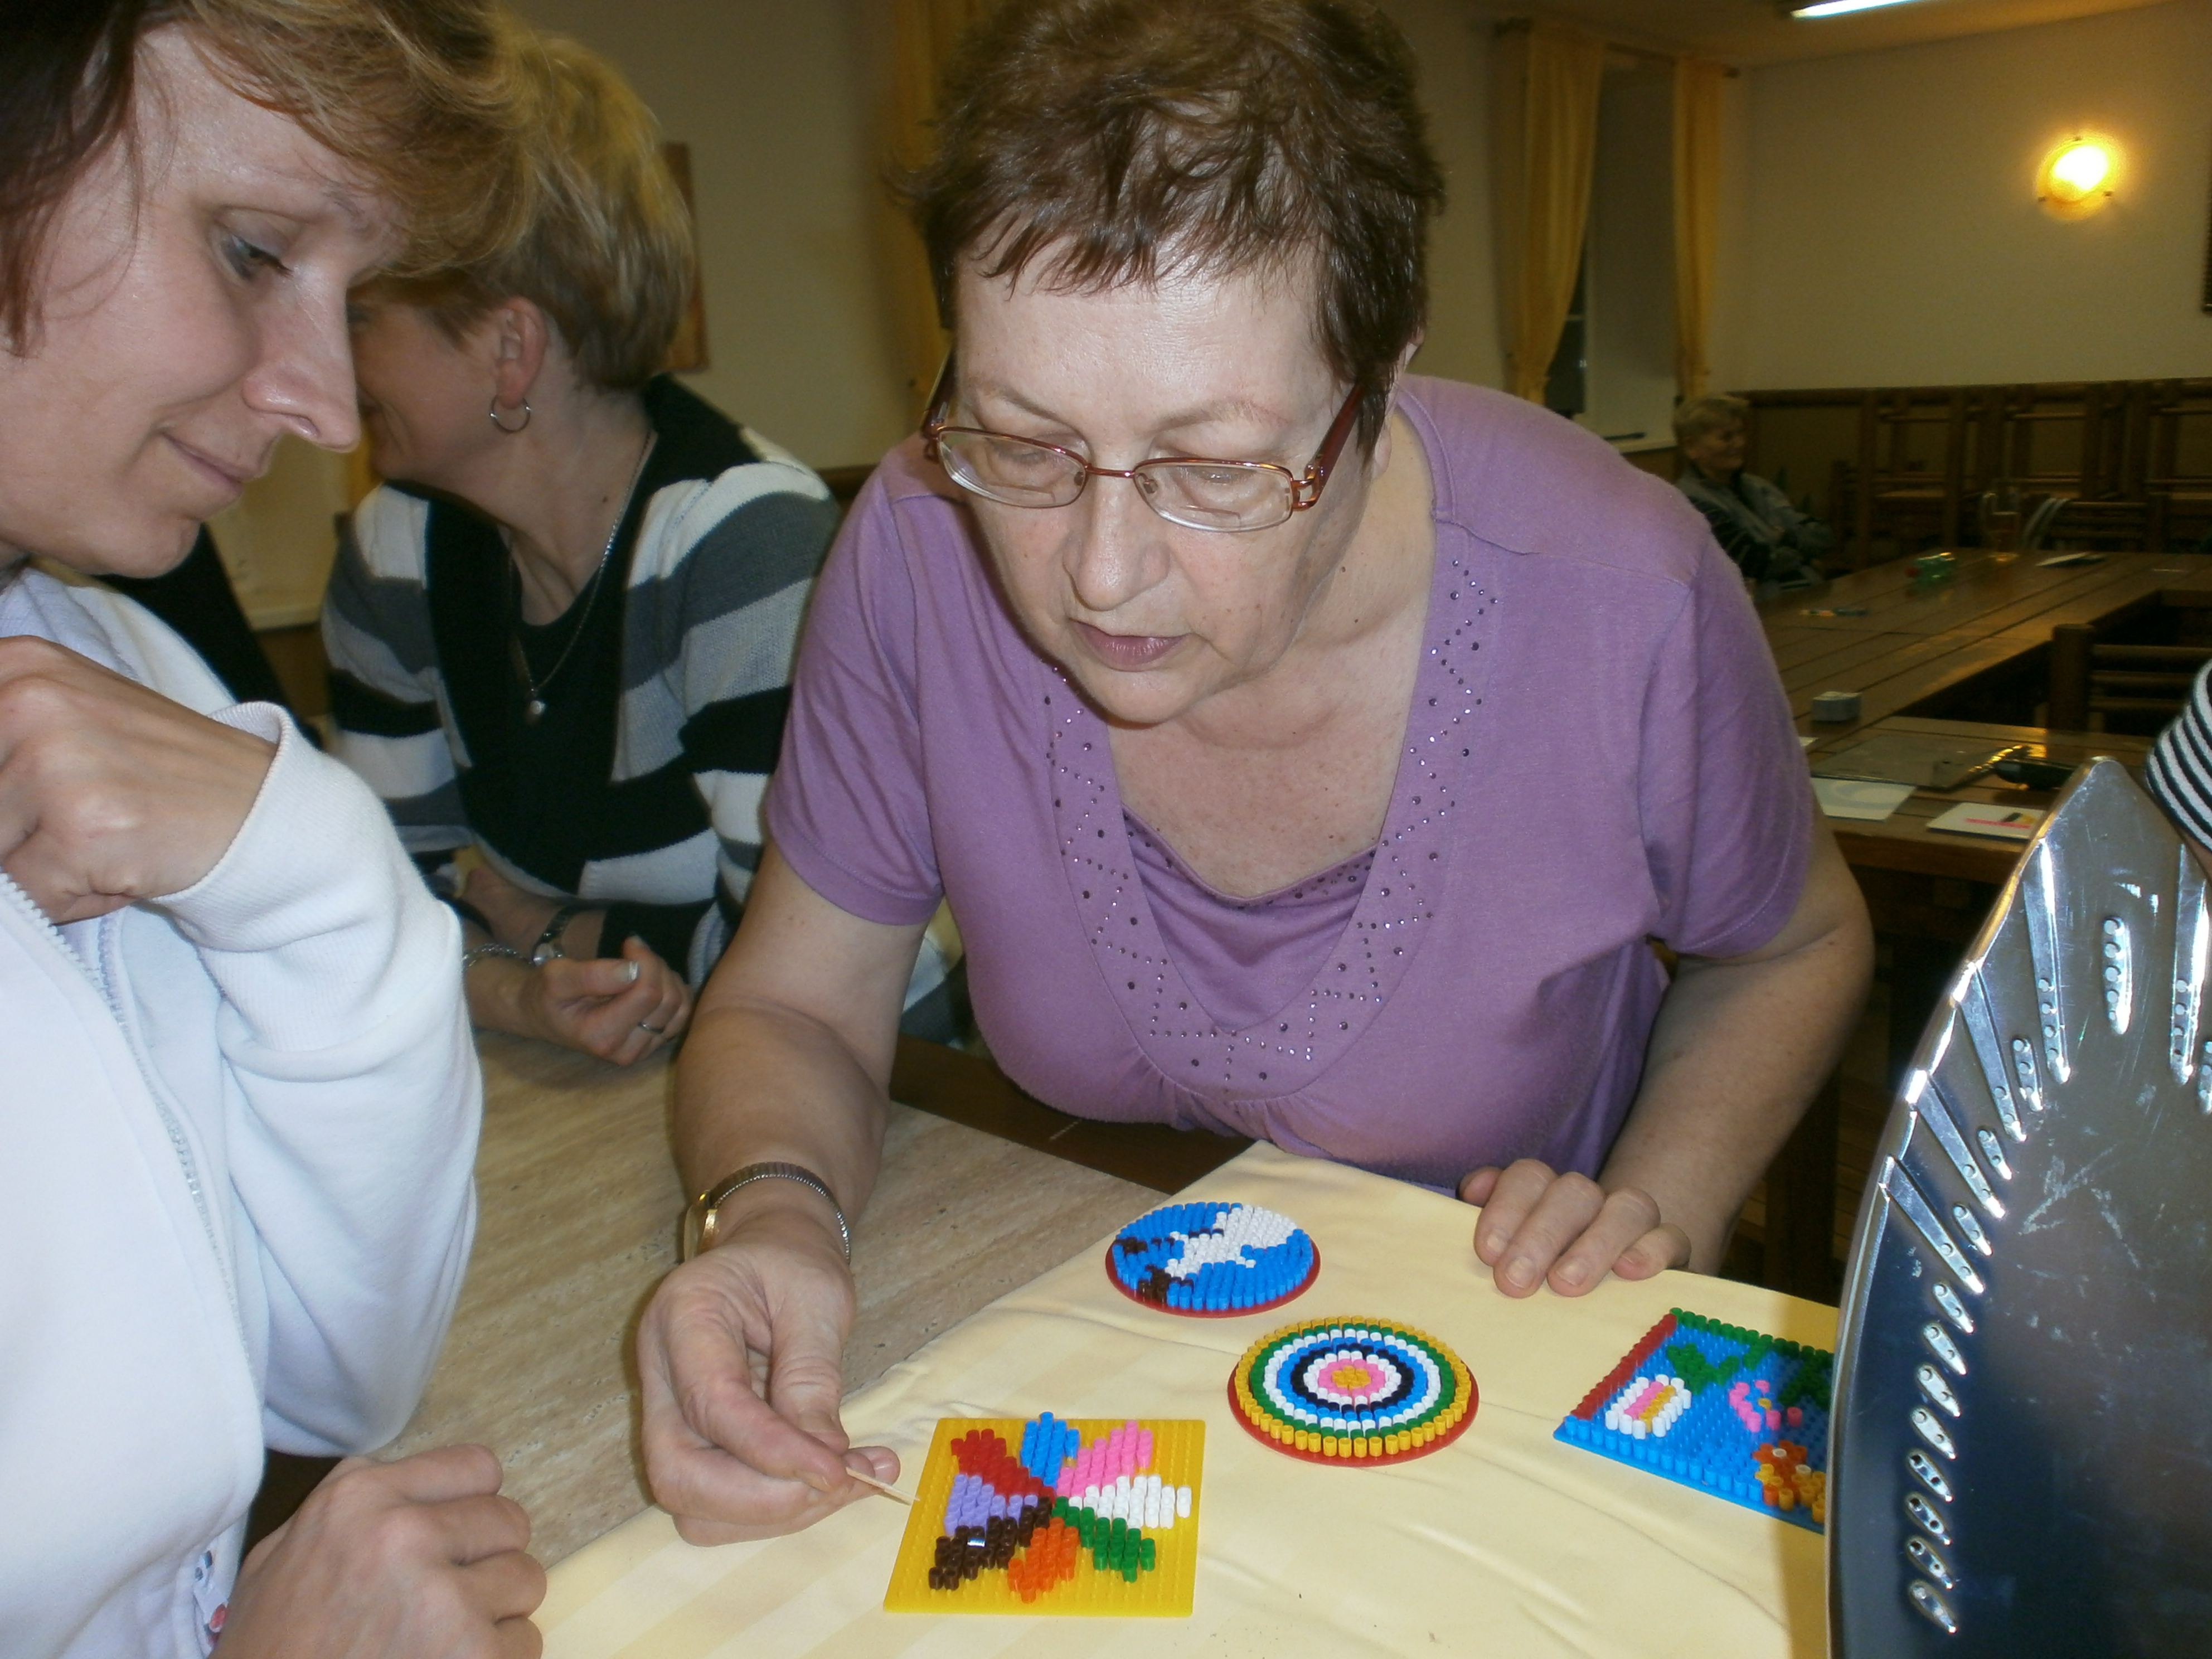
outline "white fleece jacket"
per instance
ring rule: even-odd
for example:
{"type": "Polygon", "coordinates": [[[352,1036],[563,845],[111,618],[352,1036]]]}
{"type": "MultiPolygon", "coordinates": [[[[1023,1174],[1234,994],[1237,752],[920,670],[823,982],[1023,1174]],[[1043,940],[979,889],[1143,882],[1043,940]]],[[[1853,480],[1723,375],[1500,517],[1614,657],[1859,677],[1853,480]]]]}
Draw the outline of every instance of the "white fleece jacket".
{"type": "Polygon", "coordinates": [[[420,1397],[451,1316],[471,1242],[481,1086],[460,991],[456,923],[427,893],[374,795],[266,704],[235,705],[184,642],[131,601],[21,569],[0,572],[0,635],[40,634],[280,746],[258,798],[224,858],[191,890],[57,931],[3,872],[0,878],[0,1650],[14,1659],[198,1659],[214,1642],[266,1445],[304,1455],[366,1451],[398,1433],[420,1397]]]}

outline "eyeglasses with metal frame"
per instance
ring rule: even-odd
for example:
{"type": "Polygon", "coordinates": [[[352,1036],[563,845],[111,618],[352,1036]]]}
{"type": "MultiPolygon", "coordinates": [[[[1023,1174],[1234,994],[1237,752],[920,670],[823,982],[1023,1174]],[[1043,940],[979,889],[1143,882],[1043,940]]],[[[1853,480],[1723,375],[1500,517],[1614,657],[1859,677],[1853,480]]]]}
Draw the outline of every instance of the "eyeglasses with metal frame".
{"type": "Polygon", "coordinates": [[[1273,462],[1175,456],[1150,459],[1127,469],[1100,468],[1066,447],[981,428],[948,425],[955,380],[954,358],[949,353],[932,393],[922,429],[926,455],[966,491],[1002,505],[1038,509],[1073,505],[1093,477],[1127,479],[1154,514],[1170,523],[1201,531],[1240,533],[1273,528],[1316,504],[1357,422],[1364,392],[1355,384],[1303,476],[1273,462]]]}

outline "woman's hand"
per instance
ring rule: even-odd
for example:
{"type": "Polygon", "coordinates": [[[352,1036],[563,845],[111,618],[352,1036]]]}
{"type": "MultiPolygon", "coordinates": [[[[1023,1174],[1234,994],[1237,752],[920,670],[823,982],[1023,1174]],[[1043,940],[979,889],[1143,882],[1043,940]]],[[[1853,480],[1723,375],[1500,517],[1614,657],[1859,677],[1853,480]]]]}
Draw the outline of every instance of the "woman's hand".
{"type": "Polygon", "coordinates": [[[66,923],[103,915],[134,902],[179,892],[200,881],[223,856],[252,807],[276,750],[268,741],[207,718],[50,641],[28,636],[0,639],[0,865],[52,921],[66,923]]]}
{"type": "Polygon", "coordinates": [[[1560,1295],[1577,1296],[1586,1292],[1609,1273],[1636,1280],[1689,1264],[1692,1243],[1683,1229],[1662,1222],[1656,1202],[1639,1188],[1621,1187],[1607,1194],[1593,1180],[1576,1173],[1558,1174],[1536,1159],[1521,1159],[1504,1170],[1487,1166],[1470,1172],[1459,1185],[1461,1200],[1483,1208],[1474,1237],[1478,1258],[1493,1269],[1494,1283],[1508,1297],[1526,1297],[1545,1280],[1560,1295]]]}
{"type": "Polygon", "coordinates": [[[854,1290],[839,1242],[819,1196],[792,1182],[763,1181],[744,1188],[744,1207],[723,1242],[664,1279],[641,1321],[638,1349],[643,1400],[642,1449],[652,1495],[674,1516],[679,1534],[693,1544],[709,1545],[780,1534],[810,1525],[871,1490],[845,1474],[849,1467],[887,1482],[897,1479],[899,1460],[888,1448],[852,1448],[838,1419],[843,1344],[853,1318],[854,1290]]]}
{"type": "Polygon", "coordinates": [[[605,958],[554,958],[536,969],[511,959],[491,957],[478,962],[470,973],[470,1003],[477,1024],[589,1053],[617,1064],[628,1065],[642,1059],[681,1033],[690,1018],[691,996],[682,977],[639,939],[625,939],[621,957],[605,958]]]}
{"type": "Polygon", "coordinates": [[[352,1458],[338,1465],[288,1521],[255,1548],[241,1571],[218,1647],[222,1659],[536,1659],[543,1643],[530,1618],[545,1595],[545,1571],[526,1553],[531,1525],[520,1505],[497,1494],[502,1474],[495,1457],[481,1447],[459,1445],[386,1463],[352,1458]]]}

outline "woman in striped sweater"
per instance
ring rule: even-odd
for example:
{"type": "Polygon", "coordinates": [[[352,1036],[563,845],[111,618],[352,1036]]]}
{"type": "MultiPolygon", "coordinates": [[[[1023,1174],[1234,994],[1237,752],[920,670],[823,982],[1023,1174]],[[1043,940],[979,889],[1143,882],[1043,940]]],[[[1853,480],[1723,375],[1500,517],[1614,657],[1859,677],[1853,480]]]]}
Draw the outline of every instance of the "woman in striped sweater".
{"type": "Polygon", "coordinates": [[[533,66],[544,107],[535,144],[536,211],[520,240],[486,264],[418,282],[376,284],[355,296],[355,343],[368,431],[383,485],[356,513],[324,609],[339,753],[386,800],[404,842],[461,908],[468,936],[467,992],[476,1022],[632,1063],[682,1030],[697,984],[727,940],[760,853],[759,802],[781,741],[795,631],[838,513],[817,477],[656,371],[665,359],[686,299],[692,251],[687,213],[662,163],[652,118],[609,64],[579,46],[548,40],[533,66]],[[471,845],[482,860],[459,884],[452,857],[471,845]]]}

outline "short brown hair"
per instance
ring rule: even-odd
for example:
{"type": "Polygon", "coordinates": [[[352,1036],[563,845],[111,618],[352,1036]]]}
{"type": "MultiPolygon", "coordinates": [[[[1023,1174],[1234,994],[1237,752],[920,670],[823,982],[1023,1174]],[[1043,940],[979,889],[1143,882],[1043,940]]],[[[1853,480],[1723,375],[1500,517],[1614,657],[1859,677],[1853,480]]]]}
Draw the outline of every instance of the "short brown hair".
{"type": "Polygon", "coordinates": [[[22,351],[35,330],[46,231],[57,210],[87,167],[130,132],[139,44],[149,31],[169,25],[190,26],[208,46],[211,64],[242,95],[293,118],[393,202],[408,235],[393,269],[422,269],[471,257],[512,235],[511,220],[526,207],[518,160],[514,46],[520,27],[501,0],[73,0],[36,6],[0,58],[0,341],[22,351]]]}
{"type": "Polygon", "coordinates": [[[694,264],[690,213],[664,158],[656,121],[617,70],[600,55],[567,38],[546,35],[523,54],[523,72],[531,112],[523,145],[533,211],[506,245],[477,261],[422,276],[379,284],[392,298],[422,307],[456,341],[491,308],[510,297],[527,298],[540,306],[556,325],[584,380],[601,388],[629,389],[641,386],[664,366],[689,301],[694,264]]]}
{"type": "Polygon", "coordinates": [[[1686,445],[1712,432],[1747,426],[1752,406],[1746,399],[1729,394],[1711,394],[1680,404],[1674,412],[1673,425],[1678,445],[1686,445]]]}
{"type": "Polygon", "coordinates": [[[1012,276],[1042,259],[1054,281],[1082,289],[1154,280],[1175,271],[1226,272],[1313,261],[1319,275],[1316,338],[1331,369],[1364,392],[1360,441],[1370,447],[1382,428],[1397,361],[1425,325],[1425,230],[1443,190],[1414,98],[1412,56],[1401,33],[1370,0],[1009,0],[969,31],[955,52],[940,95],[936,156],[902,187],[927,246],[941,317],[950,329],[959,265],[972,258],[987,278],[1012,276]]]}

